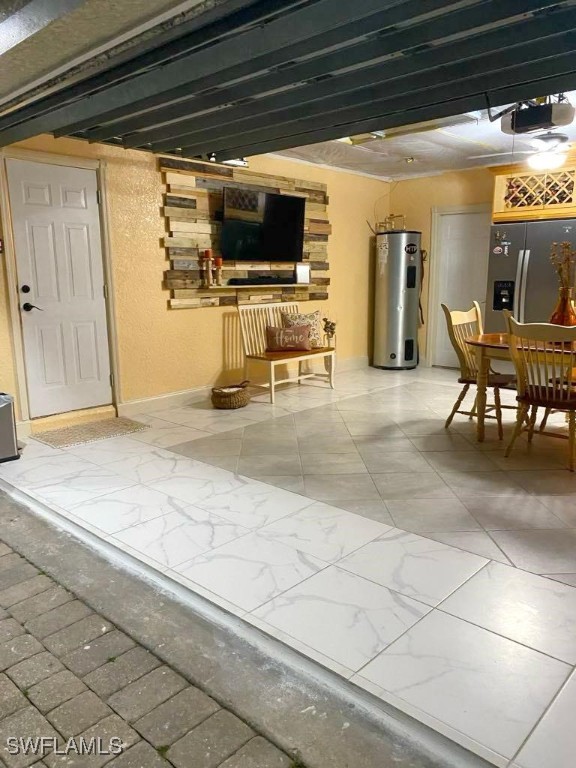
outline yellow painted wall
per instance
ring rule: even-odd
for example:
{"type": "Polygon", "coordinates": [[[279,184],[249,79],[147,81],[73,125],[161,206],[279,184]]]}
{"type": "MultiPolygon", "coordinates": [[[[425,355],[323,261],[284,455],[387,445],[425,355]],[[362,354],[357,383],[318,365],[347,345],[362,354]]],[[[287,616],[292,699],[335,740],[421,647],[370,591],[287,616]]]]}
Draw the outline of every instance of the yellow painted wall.
{"type": "MultiPolygon", "coordinates": [[[[238,336],[234,326],[235,312],[228,308],[212,308],[168,311],[167,306],[168,293],[161,288],[163,272],[168,267],[160,241],[165,233],[160,213],[162,185],[155,158],[145,153],[79,141],[41,136],[14,146],[22,148],[86,158],[105,159],[107,164],[107,187],[110,215],[111,250],[118,338],[121,387],[120,399],[124,402],[238,379],[238,336]]],[[[327,184],[330,199],[329,214],[333,229],[329,244],[330,278],[329,301],[303,303],[306,309],[319,309],[338,321],[338,355],[341,362],[349,358],[362,358],[368,354],[370,328],[369,295],[371,235],[365,219],[374,220],[376,204],[379,219],[387,214],[389,187],[387,183],[352,174],[314,167],[274,157],[264,156],[250,159],[250,170],[302,178],[327,184]]],[[[5,289],[0,274],[0,356],[0,387],[15,393],[12,354],[8,355],[10,340],[5,311],[5,289]]]]}
{"type": "MultiPolygon", "coordinates": [[[[437,207],[444,207],[465,205],[492,204],[494,178],[491,172],[486,169],[474,169],[474,170],[445,173],[440,175],[401,181],[392,185],[390,197],[390,210],[395,213],[406,215],[406,227],[422,231],[422,247],[429,253],[429,261],[425,267],[425,277],[422,295],[422,301],[425,319],[427,319],[430,269],[430,260],[434,258],[431,247],[432,208],[437,207]]],[[[421,354],[426,355],[426,328],[421,328],[419,338],[421,354]]]]}

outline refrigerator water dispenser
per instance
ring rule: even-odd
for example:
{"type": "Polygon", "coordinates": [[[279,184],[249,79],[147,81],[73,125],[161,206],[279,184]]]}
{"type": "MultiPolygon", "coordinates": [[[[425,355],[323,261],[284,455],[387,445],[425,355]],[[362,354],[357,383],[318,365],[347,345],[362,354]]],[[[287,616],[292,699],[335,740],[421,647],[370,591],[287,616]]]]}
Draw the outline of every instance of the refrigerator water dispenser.
{"type": "Polygon", "coordinates": [[[513,313],[514,309],[514,294],[515,282],[508,280],[498,280],[494,282],[492,310],[502,310],[506,309],[513,313]]]}

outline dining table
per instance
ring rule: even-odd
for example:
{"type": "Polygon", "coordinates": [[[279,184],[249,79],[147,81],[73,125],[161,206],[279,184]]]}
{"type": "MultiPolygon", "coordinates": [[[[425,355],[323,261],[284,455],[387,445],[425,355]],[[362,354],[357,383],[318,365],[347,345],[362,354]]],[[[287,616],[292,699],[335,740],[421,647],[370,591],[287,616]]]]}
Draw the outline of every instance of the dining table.
{"type": "MultiPolygon", "coordinates": [[[[513,361],[510,352],[509,337],[507,333],[483,333],[468,337],[464,342],[475,349],[477,368],[477,399],[476,404],[477,426],[477,442],[483,442],[485,438],[485,419],[487,403],[488,377],[491,371],[491,360],[498,360],[513,361]]],[[[556,358],[569,355],[572,362],[576,344],[572,343],[566,346],[562,345],[553,351],[540,346],[538,342],[534,349],[537,355],[542,357],[552,355],[556,358]]]]}
{"type": "Polygon", "coordinates": [[[492,360],[504,360],[511,362],[508,333],[482,333],[470,337],[465,340],[468,345],[472,346],[475,350],[477,365],[477,399],[476,404],[477,426],[477,440],[482,443],[485,438],[485,419],[487,400],[488,379],[492,360]]]}

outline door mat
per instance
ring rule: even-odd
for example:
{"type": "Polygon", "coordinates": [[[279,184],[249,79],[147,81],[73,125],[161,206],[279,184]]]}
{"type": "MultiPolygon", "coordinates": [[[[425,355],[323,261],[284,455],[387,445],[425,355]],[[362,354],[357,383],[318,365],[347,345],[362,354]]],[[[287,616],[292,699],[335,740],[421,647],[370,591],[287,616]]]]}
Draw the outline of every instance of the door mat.
{"type": "Polygon", "coordinates": [[[35,440],[56,448],[65,448],[87,443],[125,435],[148,429],[148,425],[122,417],[111,418],[64,427],[58,428],[36,433],[32,433],[31,437],[35,440]]]}

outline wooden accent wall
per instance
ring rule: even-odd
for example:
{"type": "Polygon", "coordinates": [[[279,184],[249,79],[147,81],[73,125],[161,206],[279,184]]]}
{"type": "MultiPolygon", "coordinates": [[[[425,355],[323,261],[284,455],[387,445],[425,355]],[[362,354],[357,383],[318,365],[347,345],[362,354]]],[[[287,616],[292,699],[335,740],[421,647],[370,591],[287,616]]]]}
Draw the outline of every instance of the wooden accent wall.
{"type": "MultiPolygon", "coordinates": [[[[164,206],[162,210],[167,232],[163,242],[170,267],[165,273],[164,288],[170,291],[169,307],[179,309],[279,301],[327,300],[329,283],[328,240],[331,230],[327,213],[328,199],[326,185],[314,182],[255,173],[247,169],[173,158],[161,157],[159,161],[164,183],[164,206]],[[202,288],[199,255],[202,250],[210,248],[215,256],[220,256],[219,241],[223,209],[223,188],[228,186],[262,192],[273,192],[306,197],[303,263],[309,263],[311,268],[311,285],[267,286],[227,286],[202,288]]],[[[230,277],[247,277],[252,273],[268,272],[272,275],[289,278],[293,274],[294,262],[238,262],[224,261],[222,280],[224,284],[230,277]]]]}

